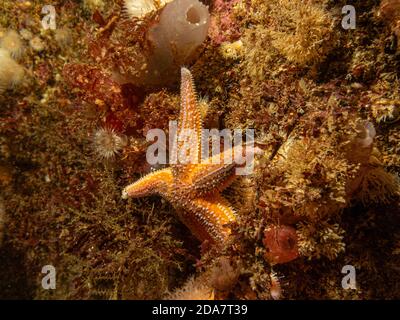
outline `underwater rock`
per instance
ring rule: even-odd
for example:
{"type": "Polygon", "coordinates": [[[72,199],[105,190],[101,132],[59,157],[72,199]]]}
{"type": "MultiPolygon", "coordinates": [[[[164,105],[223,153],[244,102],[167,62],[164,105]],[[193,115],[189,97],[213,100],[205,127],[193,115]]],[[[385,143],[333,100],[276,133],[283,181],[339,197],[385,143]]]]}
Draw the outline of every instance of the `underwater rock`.
{"type": "MultiPolygon", "coordinates": [[[[341,28],[343,2],[312,0],[205,0],[169,2],[209,5],[209,28],[204,42],[196,36],[204,28],[197,25],[194,37],[188,32],[181,37],[162,38],[177,25],[176,14],[168,25],[161,25],[161,18],[166,12],[167,0],[105,0],[53,1],[57,16],[57,30],[41,30],[41,2],[2,0],[0,39],[10,30],[18,31],[25,50],[18,61],[3,49],[0,61],[0,171],[0,235],[2,242],[0,298],[63,299],[162,299],[170,289],[180,299],[391,299],[399,297],[400,235],[399,231],[400,115],[397,42],[398,0],[355,2],[357,25],[355,31],[341,28]],[[151,128],[162,129],[168,136],[169,122],[179,117],[179,98],[174,71],[180,68],[175,57],[190,65],[198,84],[200,117],[206,129],[254,129],[255,145],[266,151],[255,160],[254,174],[239,178],[221,194],[235,211],[236,220],[228,225],[231,232],[228,241],[219,248],[213,248],[210,242],[199,243],[174,213],[173,205],[157,197],[121,201],[120,187],[164,165],[150,165],[145,157],[150,143],[144,136],[151,128]],[[57,263],[57,290],[38,290],[38,277],[42,264],[57,263]],[[342,290],[340,270],[347,262],[357,269],[357,290],[342,290]],[[28,45],[33,38],[40,39],[37,52],[28,45]],[[14,282],[15,270],[22,270],[22,282],[14,282]],[[196,40],[182,48],[181,41],[196,40]],[[386,15],[377,20],[378,9],[386,15]],[[18,88],[4,91],[18,83],[18,88]]],[[[174,9],[186,19],[184,6],[174,9]]]]}

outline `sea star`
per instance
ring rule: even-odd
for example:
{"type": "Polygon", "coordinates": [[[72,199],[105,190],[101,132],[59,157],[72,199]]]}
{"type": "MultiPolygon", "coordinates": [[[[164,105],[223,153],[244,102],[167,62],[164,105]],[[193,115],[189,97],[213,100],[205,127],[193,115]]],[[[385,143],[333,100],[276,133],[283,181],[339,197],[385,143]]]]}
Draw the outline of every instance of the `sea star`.
{"type": "Polygon", "coordinates": [[[235,168],[241,166],[234,158],[234,153],[242,150],[235,147],[201,161],[202,123],[193,80],[190,72],[187,68],[181,67],[181,108],[178,121],[177,136],[177,143],[171,148],[179,155],[185,155],[185,161],[178,160],[176,164],[170,164],[170,167],[150,173],[132,184],[125,187],[122,193],[122,198],[135,197],[141,197],[156,194],[160,195],[173,204],[181,221],[186,225],[199,240],[203,241],[207,240],[213,244],[223,244],[231,232],[229,224],[236,221],[234,211],[226,200],[219,193],[232,182],[236,176],[235,168]],[[224,161],[226,156],[231,157],[232,161],[224,161]],[[187,135],[188,131],[192,135],[187,135]]]}

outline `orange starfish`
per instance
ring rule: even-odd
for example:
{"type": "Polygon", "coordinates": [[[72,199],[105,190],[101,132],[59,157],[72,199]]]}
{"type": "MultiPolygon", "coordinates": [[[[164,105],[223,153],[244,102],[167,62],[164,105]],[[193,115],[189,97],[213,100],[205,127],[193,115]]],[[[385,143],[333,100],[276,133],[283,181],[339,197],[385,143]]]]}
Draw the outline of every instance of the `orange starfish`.
{"type": "Polygon", "coordinates": [[[176,164],[170,164],[170,167],[156,171],[145,176],[134,183],[125,187],[122,193],[122,198],[147,196],[154,194],[160,195],[173,204],[181,220],[200,241],[207,240],[214,244],[222,244],[230,234],[230,229],[228,225],[236,220],[233,210],[225,199],[219,194],[235,179],[235,170],[239,165],[236,160],[228,161],[223,161],[234,155],[236,147],[201,161],[202,123],[192,76],[188,69],[181,68],[181,109],[178,122],[177,139],[172,148],[172,153],[176,152],[178,160],[176,164]],[[183,155],[185,162],[181,159],[183,155]]]}

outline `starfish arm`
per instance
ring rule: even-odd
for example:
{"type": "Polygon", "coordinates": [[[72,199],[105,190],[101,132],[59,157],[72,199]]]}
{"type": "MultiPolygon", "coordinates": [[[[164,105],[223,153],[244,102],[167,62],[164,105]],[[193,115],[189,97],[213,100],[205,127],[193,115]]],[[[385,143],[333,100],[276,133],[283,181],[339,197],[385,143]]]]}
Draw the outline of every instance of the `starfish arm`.
{"type": "Polygon", "coordinates": [[[235,164],[199,164],[195,167],[194,167],[186,177],[186,180],[180,185],[180,190],[184,192],[188,192],[194,196],[200,197],[217,192],[221,192],[226,188],[234,181],[237,176],[235,174],[235,164]]]}
{"type": "Polygon", "coordinates": [[[234,222],[236,219],[233,211],[226,200],[218,194],[205,198],[200,198],[189,200],[182,206],[182,210],[179,217],[200,241],[208,240],[213,243],[218,244],[223,244],[231,232],[227,224],[234,222]]]}
{"type": "Polygon", "coordinates": [[[186,179],[182,185],[181,189],[191,189],[189,191],[199,197],[210,193],[221,192],[232,183],[237,176],[236,173],[236,168],[243,167],[245,166],[247,161],[251,163],[254,154],[260,153],[260,150],[251,146],[241,145],[225,151],[212,157],[207,159],[201,163],[194,166],[187,171],[186,175],[186,179]],[[235,157],[235,153],[237,156],[241,154],[242,157],[235,157]]]}
{"type": "Polygon", "coordinates": [[[202,137],[201,133],[202,127],[202,123],[200,111],[198,107],[197,99],[194,82],[190,72],[187,68],[181,67],[181,106],[177,130],[177,141],[173,144],[172,151],[173,155],[177,156],[177,163],[173,167],[174,176],[179,176],[187,172],[187,167],[200,162],[201,156],[201,145],[202,137]]]}
{"type": "Polygon", "coordinates": [[[135,197],[135,198],[155,194],[162,194],[167,192],[168,186],[172,185],[173,177],[172,172],[170,168],[159,170],[151,173],[145,176],[134,183],[129,185],[123,189],[122,194],[122,198],[135,197]]]}

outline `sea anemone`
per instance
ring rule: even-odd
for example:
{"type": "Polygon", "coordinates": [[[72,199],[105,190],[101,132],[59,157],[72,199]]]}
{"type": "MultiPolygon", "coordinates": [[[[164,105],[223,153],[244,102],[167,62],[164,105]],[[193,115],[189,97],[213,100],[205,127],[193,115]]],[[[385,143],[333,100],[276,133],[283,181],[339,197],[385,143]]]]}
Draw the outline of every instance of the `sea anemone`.
{"type": "Polygon", "coordinates": [[[29,41],[30,46],[33,50],[37,52],[41,52],[41,51],[45,50],[46,46],[44,42],[42,41],[40,37],[36,36],[29,41]]]}
{"type": "Polygon", "coordinates": [[[383,122],[388,123],[392,123],[397,122],[400,118],[400,100],[381,98],[374,101],[371,106],[372,115],[378,123],[383,122]]]}
{"type": "Polygon", "coordinates": [[[196,278],[192,277],[186,282],[182,288],[178,289],[166,297],[166,300],[214,300],[214,293],[213,289],[204,283],[200,278],[196,278]]]}
{"type": "Polygon", "coordinates": [[[230,290],[236,283],[238,279],[239,275],[238,268],[233,266],[232,261],[228,257],[224,256],[219,258],[216,264],[211,268],[209,276],[209,281],[212,287],[218,290],[225,291],[230,290]]]}
{"type": "Polygon", "coordinates": [[[270,227],[265,231],[264,236],[263,242],[267,250],[265,255],[266,259],[272,263],[276,264],[280,264],[289,262],[297,258],[299,254],[298,251],[297,236],[296,231],[292,226],[274,226],[270,227]]]}
{"type": "Polygon", "coordinates": [[[282,294],[282,289],[281,287],[279,278],[277,274],[273,271],[271,271],[270,276],[271,283],[270,292],[272,299],[277,300],[278,300],[281,298],[282,294]]]}
{"type": "MultiPolygon", "coordinates": [[[[376,135],[376,131],[374,126],[371,121],[363,120],[358,120],[355,125],[355,135],[352,139],[347,147],[347,158],[350,163],[364,165],[368,164],[371,154],[373,146],[374,139],[376,135]]],[[[360,173],[357,177],[361,178],[360,173]]]]}
{"type": "Polygon", "coordinates": [[[56,29],[55,32],[54,36],[57,43],[59,47],[63,49],[69,46],[72,42],[72,37],[71,30],[67,28],[58,28],[60,29],[56,29]]]}
{"type": "Polygon", "coordinates": [[[116,133],[113,129],[107,128],[99,128],[94,134],[93,142],[96,155],[101,159],[106,160],[113,160],[118,153],[127,145],[127,141],[125,136],[122,136],[116,133]]]}
{"type": "Polygon", "coordinates": [[[277,0],[272,15],[275,20],[277,25],[271,33],[272,39],[272,45],[282,53],[289,61],[294,62],[302,66],[319,62],[323,60],[334,44],[334,20],[331,14],[320,5],[316,4],[311,1],[294,0],[277,0]]]}
{"type": "Polygon", "coordinates": [[[11,57],[15,59],[19,59],[22,55],[24,50],[23,45],[23,44],[19,35],[16,31],[12,30],[8,30],[0,42],[0,46],[1,48],[6,50],[10,53],[11,57]]]}
{"type": "Polygon", "coordinates": [[[364,205],[368,205],[372,203],[381,204],[388,204],[400,196],[400,180],[398,176],[394,174],[385,171],[385,169],[381,167],[372,167],[367,170],[362,180],[356,197],[360,199],[364,205]]]}
{"type": "Polygon", "coordinates": [[[21,66],[11,58],[10,53],[6,50],[0,48],[0,93],[7,89],[11,88],[19,84],[23,80],[24,74],[24,70],[22,66],[21,66]]]}
{"type": "Polygon", "coordinates": [[[361,147],[366,148],[370,147],[372,145],[374,137],[376,136],[376,131],[372,123],[368,121],[365,122],[361,124],[360,122],[359,129],[360,129],[358,137],[356,138],[361,147]]]}

